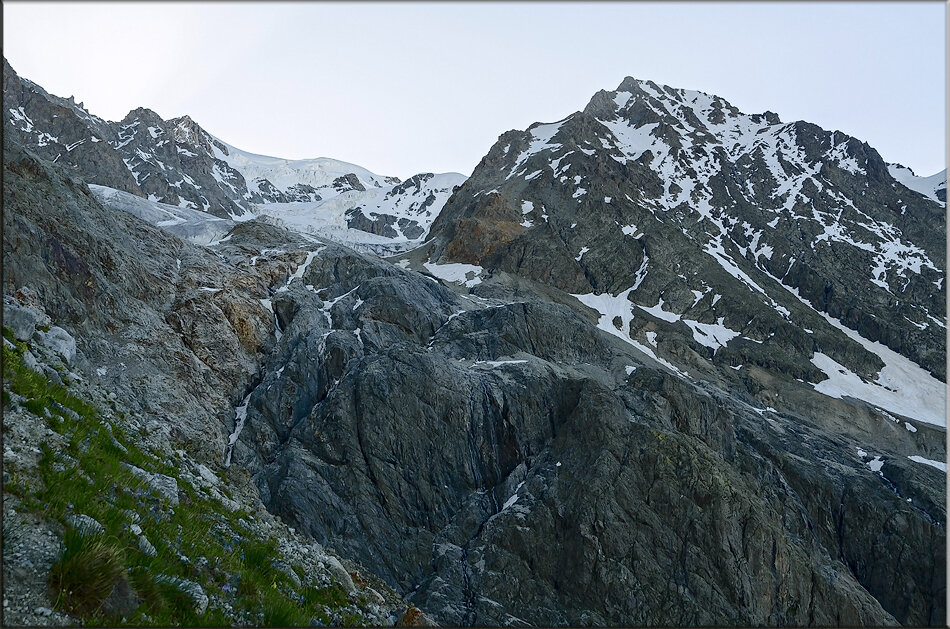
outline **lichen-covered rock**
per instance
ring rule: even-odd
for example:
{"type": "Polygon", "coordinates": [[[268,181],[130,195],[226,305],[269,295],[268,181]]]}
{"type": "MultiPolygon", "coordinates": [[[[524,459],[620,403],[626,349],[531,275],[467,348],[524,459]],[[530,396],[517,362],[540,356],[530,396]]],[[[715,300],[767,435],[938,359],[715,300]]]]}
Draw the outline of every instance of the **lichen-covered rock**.
{"type": "Polygon", "coordinates": [[[131,464],[122,464],[133,475],[145,481],[149,488],[156,492],[169,503],[173,507],[179,505],[179,499],[178,484],[175,478],[162,474],[148,472],[131,464]]]}
{"type": "Polygon", "coordinates": [[[140,551],[146,555],[152,557],[156,557],[158,553],[154,546],[150,542],[143,534],[138,536],[137,546],[140,551]]]}
{"type": "Polygon", "coordinates": [[[22,307],[5,299],[3,306],[3,322],[4,326],[10,327],[16,339],[22,341],[28,341],[33,335],[42,318],[42,314],[32,309],[22,307]]]}

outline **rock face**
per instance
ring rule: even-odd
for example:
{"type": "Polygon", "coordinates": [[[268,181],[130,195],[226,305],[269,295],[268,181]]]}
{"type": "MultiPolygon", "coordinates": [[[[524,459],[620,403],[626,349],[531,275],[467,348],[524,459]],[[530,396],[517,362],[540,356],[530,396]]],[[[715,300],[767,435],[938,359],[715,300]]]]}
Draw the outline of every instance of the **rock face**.
{"type": "MultiPolygon", "coordinates": [[[[446,624],[852,624],[933,623],[944,617],[942,474],[906,459],[923,442],[940,449],[938,434],[920,442],[902,427],[870,438],[882,448],[896,448],[879,476],[857,454],[880,419],[839,407],[822,416],[768,410],[750,397],[730,395],[713,385],[684,381],[628,346],[604,335],[570,309],[538,300],[505,302],[454,295],[425,278],[330,246],[313,259],[299,281],[321,289],[288,291],[277,309],[283,332],[264,379],[252,390],[234,461],[252,471],[270,508],[322,542],[339,547],[410,596],[415,604],[446,624]],[[876,574],[895,573],[894,557],[906,555],[915,585],[898,595],[876,574]]],[[[789,397],[815,396],[804,386],[789,397]]]]}
{"type": "Polygon", "coordinates": [[[257,328],[269,330],[270,316],[257,299],[266,295],[266,280],[233,277],[227,265],[210,251],[189,244],[130,215],[102,208],[83,183],[69,177],[70,170],[48,162],[20,148],[7,136],[4,148],[4,293],[12,293],[22,286],[30,286],[58,326],[43,335],[47,344],[73,361],[75,368],[112,387],[116,395],[135,402],[132,406],[157,418],[176,417],[175,431],[188,436],[198,448],[210,448],[217,454],[221,449],[213,442],[226,437],[216,414],[232,405],[235,383],[247,382],[258,370],[255,356],[270,342],[257,328]]]}
{"type": "MultiPolygon", "coordinates": [[[[823,294],[824,312],[851,321],[876,321],[883,342],[900,336],[943,343],[933,331],[891,320],[899,312],[944,316],[931,289],[945,263],[933,235],[916,235],[943,207],[885,179],[865,187],[849,168],[878,173],[876,153],[850,140],[834,142],[807,126],[782,127],[773,115],[745,118],[711,98],[701,131],[689,95],[627,81],[617,93],[600,93],[585,112],[550,128],[508,133],[454,195],[432,228],[439,240],[392,262],[258,220],[240,222],[213,246],[197,247],[132,215],[102,206],[68,163],[51,163],[8,134],[4,145],[4,291],[30,285],[56,324],[75,339],[74,369],[108,384],[123,404],[142,414],[153,438],[183,445],[197,459],[247,469],[270,512],[381,578],[415,604],[396,620],[404,624],[679,625],[943,625],[946,621],[946,473],[920,460],[946,461],[944,427],[900,418],[860,399],[829,397],[814,389],[830,357],[870,380],[895,357],[790,295],[792,286],[814,304],[807,280],[781,287],[774,263],[820,279],[835,255],[849,265],[903,243],[907,265],[887,262],[878,278],[891,292],[907,283],[906,297],[856,296],[856,273],[823,294]],[[797,172],[778,185],[818,199],[803,175],[818,163],[778,161],[765,146],[745,156],[713,143],[708,127],[739,119],[780,144],[789,132],[817,155],[845,143],[837,167],[820,162],[821,184],[832,198],[846,185],[908,204],[900,220],[859,202],[850,223],[807,223],[803,208],[771,211],[772,167],[797,172]],[[753,231],[742,254],[738,241],[748,228],[703,194],[722,173],[702,176],[690,159],[702,144],[744,174],[727,191],[758,196],[739,207],[753,231]],[[867,249],[845,243],[863,220],[884,235],[867,249]],[[675,101],[676,122],[694,129],[687,135],[653,109],[675,101]],[[689,167],[694,194],[667,208],[688,186],[676,173],[689,167]],[[650,165],[668,158],[672,174],[660,178],[650,165]],[[637,138],[650,144],[638,158],[629,153],[637,138]],[[775,219],[797,227],[766,232],[775,219]]],[[[327,561],[338,582],[363,587],[348,565],[327,561]]],[[[906,353],[940,375],[932,352],[906,353]]],[[[153,477],[154,488],[177,500],[177,485],[153,477]]],[[[196,608],[208,604],[207,592],[193,595],[196,608]]],[[[181,138],[198,133],[186,123],[181,138]]]]}

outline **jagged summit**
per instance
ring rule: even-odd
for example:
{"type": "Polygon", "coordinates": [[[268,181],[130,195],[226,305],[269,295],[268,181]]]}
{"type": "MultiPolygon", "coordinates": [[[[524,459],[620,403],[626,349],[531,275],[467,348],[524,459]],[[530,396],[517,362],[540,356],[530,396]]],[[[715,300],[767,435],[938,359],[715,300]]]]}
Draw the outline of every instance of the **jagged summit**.
{"type": "Polygon", "coordinates": [[[843,386],[849,396],[877,400],[892,411],[943,422],[943,406],[931,404],[934,395],[943,400],[945,369],[945,204],[934,191],[939,184],[887,166],[874,148],[856,138],[803,121],[783,123],[775,114],[745,115],[720,97],[628,78],[614,91],[598,91],[584,110],[557,121],[503,134],[433,225],[429,255],[433,261],[462,263],[516,274],[566,290],[600,313],[603,328],[687,371],[713,371],[730,379],[758,378],[751,364],[831,390],[840,370],[872,384],[843,386]],[[918,376],[889,381],[897,368],[918,376]]]}
{"type": "MultiPolygon", "coordinates": [[[[17,76],[4,59],[7,132],[18,135],[24,145],[39,151],[43,156],[72,167],[89,182],[140,196],[153,202],[209,213],[218,218],[246,221],[262,213],[309,233],[319,231],[352,244],[384,249],[406,247],[423,237],[453,187],[465,179],[460,174],[443,175],[444,185],[437,190],[415,191],[421,198],[407,198],[401,203],[379,205],[375,191],[384,188],[388,199],[399,182],[397,177],[381,176],[355,164],[329,158],[290,160],[240,150],[207,132],[187,114],[167,121],[145,106],[131,110],[120,122],[107,122],[89,114],[71,101],[52,96],[35,84],[17,76]],[[323,207],[323,203],[347,194],[345,202],[323,207]],[[425,213],[399,209],[426,206],[425,213]]],[[[147,214],[156,215],[166,210],[157,207],[147,214]]],[[[113,199],[119,196],[108,194],[102,198],[113,199]]]]}

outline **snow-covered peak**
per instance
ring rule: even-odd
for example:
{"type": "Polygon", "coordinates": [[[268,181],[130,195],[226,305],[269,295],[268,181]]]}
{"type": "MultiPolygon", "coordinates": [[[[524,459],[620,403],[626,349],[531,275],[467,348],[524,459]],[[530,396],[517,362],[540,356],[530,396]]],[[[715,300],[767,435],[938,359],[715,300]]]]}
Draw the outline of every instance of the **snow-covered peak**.
{"type": "Polygon", "coordinates": [[[457,186],[465,182],[466,176],[456,173],[423,173],[412,177],[397,185],[349,190],[323,200],[302,202],[257,204],[254,213],[269,216],[288,228],[299,232],[318,235],[359,248],[381,252],[385,246],[396,252],[416,245],[424,240],[431,225],[457,186]]]}
{"type": "Polygon", "coordinates": [[[946,192],[947,171],[945,169],[933,175],[925,177],[917,176],[912,169],[899,164],[887,164],[888,171],[892,177],[909,189],[919,193],[945,206],[947,204],[938,197],[938,192],[943,191],[944,200],[946,197],[946,192]]]}
{"type": "Polygon", "coordinates": [[[261,155],[242,150],[214,137],[217,142],[212,144],[215,157],[225,162],[243,175],[252,189],[257,181],[265,179],[283,193],[293,186],[304,184],[321,190],[321,197],[334,196],[345,190],[340,189],[340,185],[334,186],[342,177],[345,181],[348,175],[354,175],[359,184],[354,186],[351,180],[345,189],[376,188],[387,186],[391,178],[379,176],[360,166],[335,159],[322,157],[296,160],[261,155]],[[219,147],[219,142],[226,150],[219,147]]]}

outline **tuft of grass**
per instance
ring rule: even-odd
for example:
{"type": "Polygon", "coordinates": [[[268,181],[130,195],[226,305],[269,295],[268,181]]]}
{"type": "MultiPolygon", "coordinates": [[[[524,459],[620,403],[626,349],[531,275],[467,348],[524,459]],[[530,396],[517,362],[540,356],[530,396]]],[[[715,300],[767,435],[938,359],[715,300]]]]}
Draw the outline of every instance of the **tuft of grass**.
{"type": "Polygon", "coordinates": [[[306,588],[302,595],[307,606],[323,606],[337,608],[346,606],[349,602],[348,596],[343,587],[335,584],[330,586],[321,588],[311,587],[306,588]]]}
{"type": "Polygon", "coordinates": [[[63,547],[60,557],[51,567],[50,581],[57,607],[73,614],[84,615],[92,615],[97,613],[119,579],[125,576],[122,549],[116,545],[114,541],[103,535],[92,535],[80,531],[72,527],[67,527],[63,537],[63,547]]]}
{"type": "Polygon", "coordinates": [[[262,625],[266,627],[280,627],[305,626],[309,624],[309,619],[302,608],[293,601],[286,598],[273,598],[265,601],[263,608],[263,616],[262,625]]]}
{"type": "Polygon", "coordinates": [[[238,584],[237,593],[246,599],[257,599],[265,589],[264,582],[258,573],[253,570],[243,570],[240,574],[240,583],[238,584]]]}

